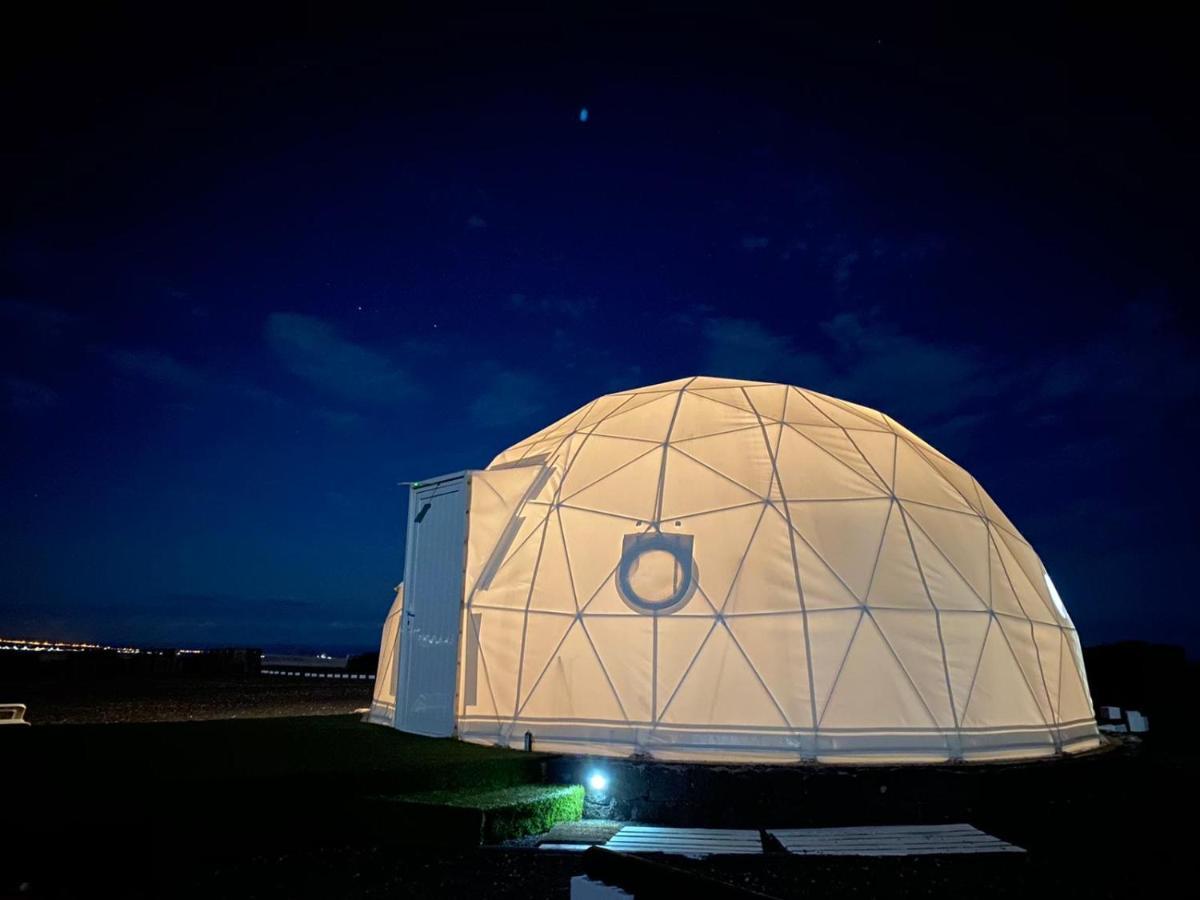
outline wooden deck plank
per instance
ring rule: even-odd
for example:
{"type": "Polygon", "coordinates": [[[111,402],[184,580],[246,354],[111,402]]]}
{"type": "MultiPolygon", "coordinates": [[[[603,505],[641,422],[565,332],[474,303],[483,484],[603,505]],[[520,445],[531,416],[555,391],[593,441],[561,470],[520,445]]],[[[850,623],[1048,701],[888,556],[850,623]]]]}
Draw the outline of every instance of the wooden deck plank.
{"type": "Polygon", "coordinates": [[[1023,853],[1024,850],[966,824],[933,826],[880,826],[859,828],[803,829],[768,829],[768,833],[775,837],[788,852],[798,855],[890,856],[981,853],[1023,853]]]}
{"type": "Polygon", "coordinates": [[[647,826],[625,826],[603,846],[610,849],[628,852],[659,852],[690,856],[701,856],[725,854],[761,854],[762,850],[760,835],[756,830],[730,829],[689,829],[647,826]]]}

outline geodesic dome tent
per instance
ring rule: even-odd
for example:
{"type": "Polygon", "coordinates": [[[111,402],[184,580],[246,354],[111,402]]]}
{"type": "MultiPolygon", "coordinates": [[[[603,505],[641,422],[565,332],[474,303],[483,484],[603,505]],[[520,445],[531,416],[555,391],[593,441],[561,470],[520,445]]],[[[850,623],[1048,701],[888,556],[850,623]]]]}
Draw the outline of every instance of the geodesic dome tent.
{"type": "Polygon", "coordinates": [[[413,486],[406,566],[407,600],[398,642],[396,727],[520,747],[528,731],[537,749],[723,761],[922,761],[1034,757],[1095,746],[1097,737],[1076,631],[1038,556],[975,479],[889,416],[794,386],[697,377],[603,396],[497,456],[488,468],[413,486]]]}

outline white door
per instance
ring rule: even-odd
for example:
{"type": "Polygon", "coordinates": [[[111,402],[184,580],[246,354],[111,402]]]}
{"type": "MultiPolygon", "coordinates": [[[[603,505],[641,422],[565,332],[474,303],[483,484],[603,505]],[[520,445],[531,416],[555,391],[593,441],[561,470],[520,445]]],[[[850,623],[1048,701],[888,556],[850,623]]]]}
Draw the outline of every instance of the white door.
{"type": "Polygon", "coordinates": [[[416,484],[411,487],[404,577],[405,597],[401,627],[395,727],[404,731],[433,736],[449,736],[454,732],[457,665],[463,595],[467,520],[467,479],[463,473],[416,484]]]}

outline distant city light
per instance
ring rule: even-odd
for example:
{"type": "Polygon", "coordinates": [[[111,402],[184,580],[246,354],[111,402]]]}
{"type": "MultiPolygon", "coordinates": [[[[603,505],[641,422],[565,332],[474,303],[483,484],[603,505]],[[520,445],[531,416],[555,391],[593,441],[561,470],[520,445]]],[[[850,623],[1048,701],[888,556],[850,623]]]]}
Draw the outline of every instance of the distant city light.
{"type": "Polygon", "coordinates": [[[609,785],[609,777],[605,774],[599,771],[593,771],[588,777],[587,782],[590,789],[597,792],[602,792],[606,791],[609,785]]]}
{"type": "Polygon", "coordinates": [[[201,654],[206,651],[193,649],[160,649],[140,648],[83,642],[78,642],[0,637],[0,651],[59,652],[111,651],[121,654],[135,655],[144,653],[161,655],[167,653],[173,653],[177,655],[192,654],[201,654]]]}

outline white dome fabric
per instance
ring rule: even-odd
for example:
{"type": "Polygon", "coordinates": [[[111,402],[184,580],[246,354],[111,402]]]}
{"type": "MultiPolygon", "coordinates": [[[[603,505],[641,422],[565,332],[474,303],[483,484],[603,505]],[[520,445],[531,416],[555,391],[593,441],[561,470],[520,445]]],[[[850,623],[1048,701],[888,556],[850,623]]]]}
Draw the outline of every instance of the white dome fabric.
{"type": "Polygon", "coordinates": [[[377,724],[392,725],[395,717],[396,695],[396,675],[397,649],[401,617],[404,604],[404,587],[402,582],[396,586],[396,594],[385,620],[382,632],[371,706],[366,717],[367,721],[377,724]]]}
{"type": "Polygon", "coordinates": [[[1089,748],[1098,740],[1076,632],[1036,553],[970,474],[893,420],[874,410],[787,385],[696,377],[601,397],[497,456],[487,470],[472,474],[463,645],[479,662],[459,666],[458,733],[464,740],[520,746],[528,730],[539,750],[721,761],[926,761],[1033,757],[1089,748]]]}

